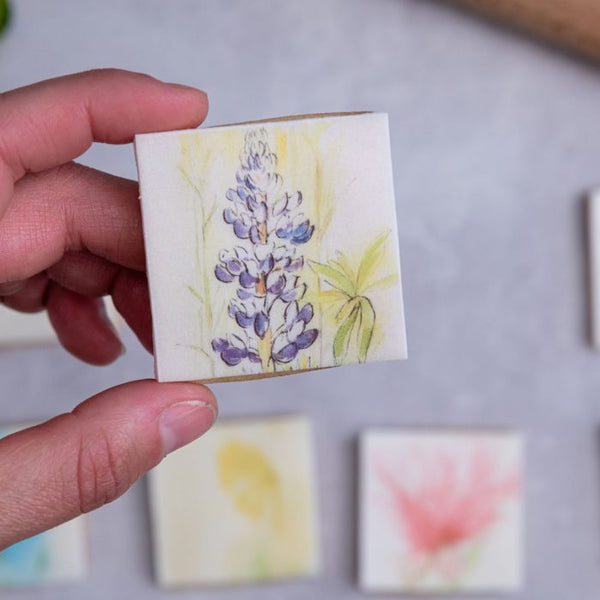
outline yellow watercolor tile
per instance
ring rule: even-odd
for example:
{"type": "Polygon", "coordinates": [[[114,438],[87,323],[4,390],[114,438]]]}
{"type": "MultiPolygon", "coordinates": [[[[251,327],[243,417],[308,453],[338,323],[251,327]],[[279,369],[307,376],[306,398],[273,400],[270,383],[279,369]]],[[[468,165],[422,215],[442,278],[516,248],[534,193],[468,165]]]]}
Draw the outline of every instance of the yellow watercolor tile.
{"type": "Polygon", "coordinates": [[[168,457],[150,475],[150,488],[154,537],[155,568],[158,582],[165,587],[208,586],[312,575],[317,572],[319,561],[317,516],[311,429],[307,419],[296,416],[283,416],[264,419],[231,421],[217,424],[206,436],[168,457]]]}

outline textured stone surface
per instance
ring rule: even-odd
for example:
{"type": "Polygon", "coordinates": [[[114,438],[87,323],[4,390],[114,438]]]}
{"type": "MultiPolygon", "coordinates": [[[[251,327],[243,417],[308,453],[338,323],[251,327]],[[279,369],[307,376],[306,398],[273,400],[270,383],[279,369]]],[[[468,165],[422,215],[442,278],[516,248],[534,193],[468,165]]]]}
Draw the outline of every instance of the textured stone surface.
{"type": "MultiPolygon", "coordinates": [[[[594,67],[446,6],[425,0],[307,0],[298,3],[129,0],[77,3],[64,1],[18,0],[12,27],[0,44],[0,85],[3,90],[57,74],[108,65],[150,72],[161,78],[203,86],[211,96],[210,124],[297,113],[361,109],[381,110],[390,113],[409,351],[408,362],[349,367],[281,379],[215,386],[225,416],[304,410],[315,420],[320,463],[324,556],[324,573],[318,580],[204,593],[206,599],[304,599],[312,595],[333,600],[361,597],[354,584],[355,457],[357,432],[370,425],[495,425],[515,427],[526,435],[526,588],[514,598],[531,600],[596,599],[600,589],[600,357],[587,347],[582,192],[600,181],[600,72],[594,67]]],[[[91,393],[118,382],[152,374],[152,360],[128,337],[129,353],[113,367],[101,369],[83,366],[58,349],[23,351],[0,355],[1,420],[32,420],[66,410],[91,393]]],[[[91,516],[93,564],[89,583],[81,588],[40,590],[36,597],[48,599],[168,598],[152,584],[145,488],[143,482],[121,500],[91,516]]],[[[86,163],[134,178],[133,149],[98,147],[86,154],[86,163]]],[[[197,596],[182,592],[180,600],[197,596]]]]}

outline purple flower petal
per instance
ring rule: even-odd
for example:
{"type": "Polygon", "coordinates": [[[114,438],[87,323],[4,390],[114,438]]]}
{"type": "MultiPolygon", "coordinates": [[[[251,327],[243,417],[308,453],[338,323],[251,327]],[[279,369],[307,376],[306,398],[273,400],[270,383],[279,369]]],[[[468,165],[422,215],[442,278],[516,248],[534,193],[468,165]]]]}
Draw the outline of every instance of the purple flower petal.
{"type": "Polygon", "coordinates": [[[211,345],[214,351],[219,353],[224,351],[229,345],[226,339],[222,338],[215,338],[214,340],[213,338],[211,345]]]}
{"type": "Polygon", "coordinates": [[[215,267],[215,275],[218,280],[222,282],[227,283],[233,281],[233,276],[220,264],[215,267]]]}
{"type": "Polygon", "coordinates": [[[243,224],[241,219],[237,219],[233,224],[234,233],[238,238],[243,239],[247,239],[249,235],[249,227],[243,224]]]}
{"type": "Polygon", "coordinates": [[[294,287],[293,289],[285,291],[281,296],[281,300],[286,303],[296,300],[297,296],[297,291],[294,287]]]}
{"type": "Polygon", "coordinates": [[[311,304],[307,302],[298,313],[297,319],[304,321],[305,324],[309,322],[313,317],[314,312],[311,304]]]}
{"type": "Polygon", "coordinates": [[[238,217],[234,210],[232,208],[228,207],[224,209],[223,214],[223,218],[226,223],[230,224],[234,223],[234,222],[238,217]]]}
{"type": "Polygon", "coordinates": [[[254,352],[250,351],[249,350],[247,357],[251,362],[255,363],[259,363],[262,361],[261,360],[258,354],[254,352]]]}
{"type": "Polygon", "coordinates": [[[239,275],[239,279],[240,285],[244,288],[249,288],[253,287],[256,283],[257,279],[248,273],[248,271],[244,271],[239,275]]]}
{"type": "Polygon", "coordinates": [[[257,226],[253,225],[250,229],[249,232],[249,237],[253,244],[258,244],[261,242],[260,238],[260,234],[257,226]]]}
{"type": "Polygon", "coordinates": [[[291,237],[291,229],[288,227],[284,228],[280,228],[276,230],[276,234],[278,238],[285,239],[291,237]]]}
{"type": "Polygon", "coordinates": [[[295,344],[297,345],[299,349],[305,349],[312,345],[317,338],[318,334],[318,329],[310,329],[306,330],[296,338],[295,344]]]}
{"type": "Polygon", "coordinates": [[[241,311],[238,311],[235,315],[235,319],[238,325],[243,328],[248,328],[253,324],[255,319],[241,311]]]}
{"type": "Polygon", "coordinates": [[[251,292],[250,292],[245,289],[238,289],[236,293],[237,293],[238,298],[242,300],[247,300],[254,296],[255,295],[251,292]]]}
{"type": "Polygon", "coordinates": [[[274,284],[268,288],[268,291],[273,294],[278,295],[281,293],[285,286],[286,281],[284,276],[280,276],[274,284]]]}
{"type": "Polygon", "coordinates": [[[256,211],[259,207],[261,203],[254,195],[248,195],[246,200],[246,204],[249,210],[252,211],[256,211]]]}
{"type": "Polygon", "coordinates": [[[284,269],[288,272],[294,272],[299,270],[303,267],[304,263],[304,261],[303,257],[299,257],[299,258],[292,260],[291,259],[285,267],[284,265],[284,269]]]}
{"type": "Polygon", "coordinates": [[[259,262],[258,268],[259,272],[263,273],[267,273],[271,271],[273,269],[274,265],[274,260],[273,258],[270,254],[267,258],[259,262]]]}
{"type": "Polygon", "coordinates": [[[297,302],[292,302],[285,308],[284,315],[286,329],[289,330],[293,326],[297,319],[298,311],[298,306],[297,302]]]}
{"type": "Polygon", "coordinates": [[[305,329],[305,323],[301,320],[296,320],[292,325],[287,327],[287,336],[289,342],[295,342],[298,337],[303,333],[305,329]]]}
{"type": "Polygon", "coordinates": [[[254,319],[254,331],[261,339],[264,338],[269,326],[269,321],[268,317],[265,312],[261,312],[257,313],[254,319]]]}
{"type": "Polygon", "coordinates": [[[281,333],[275,336],[271,348],[272,354],[276,354],[285,346],[290,343],[285,333],[281,333]]]}
{"type": "Polygon", "coordinates": [[[227,270],[234,276],[238,275],[242,272],[243,268],[241,262],[235,259],[234,259],[227,261],[226,266],[227,270]]]}
{"type": "Polygon", "coordinates": [[[246,201],[248,196],[248,192],[243,186],[239,186],[237,189],[237,194],[242,201],[246,201]]]}
{"type": "Polygon", "coordinates": [[[244,179],[244,183],[249,190],[254,191],[258,190],[258,186],[256,186],[253,180],[250,175],[247,175],[244,179]]]}
{"type": "Polygon", "coordinates": [[[226,364],[230,366],[234,366],[240,363],[248,354],[247,350],[231,346],[226,349],[220,354],[221,358],[226,364]]]}
{"type": "Polygon", "coordinates": [[[226,193],[226,198],[230,201],[235,202],[240,199],[239,198],[235,189],[229,188],[226,193]]]}
{"type": "Polygon", "coordinates": [[[309,226],[309,222],[307,219],[292,231],[287,234],[293,244],[297,245],[305,243],[310,239],[314,230],[314,226],[309,226]]]}
{"type": "Polygon", "coordinates": [[[278,352],[273,355],[274,360],[281,363],[287,363],[294,359],[298,352],[298,348],[295,343],[290,343],[285,346],[278,352]]]}

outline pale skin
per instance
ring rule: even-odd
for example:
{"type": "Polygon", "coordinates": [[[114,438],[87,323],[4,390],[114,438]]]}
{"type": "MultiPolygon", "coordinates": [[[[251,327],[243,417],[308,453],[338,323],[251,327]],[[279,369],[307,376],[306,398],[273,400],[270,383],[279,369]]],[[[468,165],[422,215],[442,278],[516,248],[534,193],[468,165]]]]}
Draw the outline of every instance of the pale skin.
{"type": "MultiPolygon", "coordinates": [[[[10,308],[25,312],[46,310],[64,348],[83,361],[101,366],[118,359],[124,348],[103,314],[101,297],[110,294],[117,309],[145,347],[152,351],[151,323],[137,183],[72,163],[95,141],[113,144],[130,143],[136,133],[197,127],[204,120],[209,105],[204,91],[160,82],[148,76],[116,70],[100,70],[59,78],[0,94],[0,300],[10,308]]],[[[41,425],[0,440],[0,549],[114,500],[171,451],[203,434],[213,423],[218,409],[213,395],[206,387],[190,383],[162,384],[149,380],[127,383],[97,394],[74,409],[41,425]]],[[[4,402],[24,401],[5,397],[4,402]]]]}

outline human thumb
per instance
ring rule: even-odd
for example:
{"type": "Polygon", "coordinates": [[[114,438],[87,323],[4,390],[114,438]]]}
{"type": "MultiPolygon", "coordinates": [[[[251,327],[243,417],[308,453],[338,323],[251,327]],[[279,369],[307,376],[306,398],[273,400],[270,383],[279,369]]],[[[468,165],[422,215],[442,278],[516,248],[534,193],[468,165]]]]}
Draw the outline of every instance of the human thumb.
{"type": "Polygon", "coordinates": [[[192,383],[159,383],[148,380],[120,385],[103,392],[82,403],[70,413],[61,415],[47,422],[0,439],[0,549],[99,507],[119,497],[144,473],[156,465],[167,454],[205,433],[214,422],[217,412],[216,400],[208,388],[192,383]]]}

